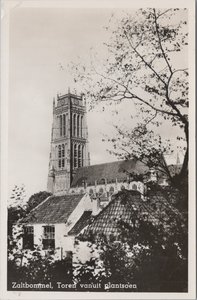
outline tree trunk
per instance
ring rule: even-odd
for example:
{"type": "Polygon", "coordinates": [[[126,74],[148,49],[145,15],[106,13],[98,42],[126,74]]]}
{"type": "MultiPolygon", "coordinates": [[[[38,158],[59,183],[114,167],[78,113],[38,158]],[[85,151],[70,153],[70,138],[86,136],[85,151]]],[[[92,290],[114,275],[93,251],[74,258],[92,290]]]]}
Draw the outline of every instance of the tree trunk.
{"type": "Polygon", "coordinates": [[[189,147],[189,128],[188,123],[186,124],[185,125],[184,131],[185,133],[187,145],[187,148],[185,154],[183,163],[180,174],[180,177],[183,178],[183,177],[188,175],[188,162],[189,156],[188,158],[189,153],[188,155],[189,147]]]}

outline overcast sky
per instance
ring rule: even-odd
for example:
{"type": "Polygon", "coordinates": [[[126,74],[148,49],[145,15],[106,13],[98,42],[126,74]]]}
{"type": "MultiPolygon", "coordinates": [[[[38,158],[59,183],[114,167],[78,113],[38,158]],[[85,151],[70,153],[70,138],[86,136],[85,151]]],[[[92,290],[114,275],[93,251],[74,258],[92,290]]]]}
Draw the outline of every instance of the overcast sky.
{"type": "MultiPolygon", "coordinates": [[[[10,24],[9,83],[9,186],[10,190],[15,184],[24,184],[28,195],[46,189],[49,159],[50,141],[52,118],[52,102],[57,93],[66,94],[69,88],[74,89],[72,77],[65,69],[60,68],[60,63],[64,66],[68,63],[79,58],[84,62],[89,60],[91,47],[97,48],[97,52],[104,53],[103,43],[108,37],[104,29],[112,13],[112,9],[96,9],[28,8],[15,7],[10,13],[10,24]]],[[[111,134],[112,125],[124,119],[125,122],[131,121],[130,116],[134,109],[133,104],[125,103],[119,107],[119,115],[113,114],[109,107],[104,112],[100,109],[88,113],[88,122],[91,164],[117,160],[112,156],[106,152],[107,145],[101,141],[104,133],[111,134]]],[[[119,9],[118,14],[122,14],[119,9]]]]}

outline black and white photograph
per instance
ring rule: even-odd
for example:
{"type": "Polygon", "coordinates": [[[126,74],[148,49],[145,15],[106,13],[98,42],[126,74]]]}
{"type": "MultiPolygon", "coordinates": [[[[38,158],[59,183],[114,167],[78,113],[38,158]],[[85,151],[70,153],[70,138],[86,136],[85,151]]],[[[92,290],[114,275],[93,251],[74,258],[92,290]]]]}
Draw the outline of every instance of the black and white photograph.
{"type": "Polygon", "coordinates": [[[2,60],[1,143],[1,200],[2,206],[1,231],[3,235],[1,241],[2,283],[3,299],[81,299],[145,299],[149,297],[159,299],[195,299],[195,264],[196,248],[195,225],[195,83],[194,73],[195,61],[194,29],[195,13],[195,1],[122,1],[91,2],[85,1],[12,1],[2,1],[2,60]]]}

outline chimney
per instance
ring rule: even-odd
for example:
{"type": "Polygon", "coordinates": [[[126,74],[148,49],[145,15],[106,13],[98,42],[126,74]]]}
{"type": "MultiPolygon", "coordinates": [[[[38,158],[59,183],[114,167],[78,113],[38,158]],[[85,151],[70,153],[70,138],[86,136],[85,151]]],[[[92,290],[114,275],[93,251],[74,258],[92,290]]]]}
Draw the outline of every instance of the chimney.
{"type": "Polygon", "coordinates": [[[99,201],[97,197],[93,197],[92,200],[92,215],[95,216],[99,213],[99,201]]]}

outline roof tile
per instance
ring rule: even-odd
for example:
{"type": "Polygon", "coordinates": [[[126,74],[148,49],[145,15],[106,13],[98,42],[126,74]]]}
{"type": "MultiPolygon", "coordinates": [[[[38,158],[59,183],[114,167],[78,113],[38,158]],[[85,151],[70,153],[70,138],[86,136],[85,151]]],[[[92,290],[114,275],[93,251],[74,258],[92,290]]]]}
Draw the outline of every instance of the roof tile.
{"type": "Polygon", "coordinates": [[[50,224],[59,223],[65,223],[80,201],[83,197],[85,195],[79,194],[81,195],[72,195],[56,196],[52,196],[42,203],[36,208],[32,211],[29,214],[26,218],[22,220],[22,222],[33,223],[52,223],[50,224]]]}
{"type": "Polygon", "coordinates": [[[112,201],[97,215],[89,226],[88,226],[83,235],[85,238],[92,234],[102,234],[107,236],[111,235],[118,236],[120,230],[118,225],[118,221],[122,221],[128,224],[133,226],[133,217],[135,213],[139,216],[147,218],[150,222],[155,223],[162,222],[166,219],[168,219],[171,213],[176,214],[180,214],[161,194],[155,193],[154,197],[152,197],[151,201],[145,201],[141,200],[140,193],[136,191],[132,191],[124,190],[113,196],[112,201]]]}

